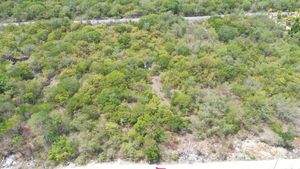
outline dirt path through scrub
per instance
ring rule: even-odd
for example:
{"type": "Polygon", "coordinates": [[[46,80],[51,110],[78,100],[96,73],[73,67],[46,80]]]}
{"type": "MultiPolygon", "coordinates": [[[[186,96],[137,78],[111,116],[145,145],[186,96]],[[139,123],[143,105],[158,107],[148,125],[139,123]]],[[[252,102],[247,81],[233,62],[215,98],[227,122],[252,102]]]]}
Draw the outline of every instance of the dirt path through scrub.
{"type": "Polygon", "coordinates": [[[167,101],[167,100],[164,93],[162,91],[162,86],[160,80],[160,76],[152,76],[151,81],[152,82],[151,86],[152,90],[156,95],[160,97],[160,98],[163,102],[167,101]]]}

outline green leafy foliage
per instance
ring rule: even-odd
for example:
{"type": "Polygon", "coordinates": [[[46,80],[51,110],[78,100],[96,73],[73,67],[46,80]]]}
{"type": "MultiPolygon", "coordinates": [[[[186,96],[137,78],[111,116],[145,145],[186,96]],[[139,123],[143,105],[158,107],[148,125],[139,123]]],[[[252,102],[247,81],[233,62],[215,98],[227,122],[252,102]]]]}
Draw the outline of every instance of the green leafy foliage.
{"type": "Polygon", "coordinates": [[[75,157],[76,155],[75,147],[74,143],[71,142],[66,139],[66,137],[62,136],[57,140],[57,141],[52,144],[49,154],[49,159],[59,163],[75,157]]]}
{"type": "Polygon", "coordinates": [[[278,134],[281,138],[282,139],[280,143],[278,144],[282,144],[281,145],[286,147],[290,147],[291,144],[289,144],[293,141],[294,137],[293,133],[292,133],[289,131],[283,131],[282,125],[278,123],[272,123],[271,126],[273,131],[278,134]]]}
{"type": "Polygon", "coordinates": [[[298,18],[297,18],[293,21],[291,29],[289,33],[292,34],[298,34],[296,33],[300,32],[300,19],[298,18]]]}
{"type": "Polygon", "coordinates": [[[2,93],[6,90],[8,89],[8,78],[6,76],[2,75],[0,77],[0,93],[2,93]]]}
{"type": "MultiPolygon", "coordinates": [[[[199,4],[173,1],[149,1],[140,1],[143,11],[147,12],[172,11],[158,15],[154,14],[143,17],[139,22],[126,24],[102,25],[76,24],[67,19],[52,19],[18,27],[11,25],[0,29],[0,52],[1,56],[0,71],[0,140],[11,140],[2,146],[10,153],[15,152],[14,148],[34,144],[33,152],[39,160],[48,160],[60,163],[74,160],[82,164],[89,160],[110,161],[119,158],[135,161],[146,160],[150,163],[157,163],[165,160],[165,145],[173,136],[183,136],[188,132],[196,137],[231,140],[241,133],[259,132],[258,126],[262,125],[270,128],[282,138],[278,145],[288,147],[295,134],[292,129],[298,125],[299,111],[299,48],[297,36],[288,35],[282,27],[266,17],[259,16],[249,17],[245,16],[213,17],[201,23],[189,23],[182,18],[172,14],[172,12],[180,14],[183,4],[187,14],[198,14],[192,9],[199,4]],[[4,58],[10,55],[21,59],[25,54],[30,59],[14,63],[4,58]]],[[[134,1],[113,1],[113,7],[106,1],[86,1],[82,3],[76,1],[53,9],[57,16],[77,17],[73,11],[95,17],[108,15],[121,16],[129,11],[122,6],[135,10],[134,1]]],[[[203,13],[208,13],[217,7],[216,1],[206,1],[205,7],[199,7],[203,13]]],[[[240,6],[232,0],[222,2],[227,12],[240,6]]],[[[49,8],[38,5],[32,9],[40,16],[40,11],[49,8]]],[[[52,13],[46,10],[41,18],[52,17],[52,13]]],[[[34,2],[26,1],[25,9],[30,8],[34,2]]],[[[243,3],[249,10],[253,7],[244,1],[243,3]]],[[[23,11],[17,5],[13,10],[23,11]]],[[[36,18],[31,14],[23,17],[36,18]]],[[[10,17],[2,12],[3,17],[10,17]]],[[[7,2],[6,6],[14,5],[7,2]]],[[[15,15],[21,17],[16,11],[15,15]]]]}
{"type": "Polygon", "coordinates": [[[222,14],[231,13],[237,10],[252,11],[268,11],[269,9],[285,11],[294,11],[299,8],[300,5],[298,1],[288,0],[280,0],[276,1],[268,0],[261,1],[249,0],[233,1],[235,0],[204,0],[200,1],[180,0],[141,0],[143,1],[135,0],[105,0],[101,1],[93,0],[79,0],[71,2],[67,0],[56,1],[52,0],[40,1],[33,1],[27,0],[19,1],[7,0],[0,3],[0,15],[1,19],[15,18],[20,21],[30,20],[45,19],[61,17],[74,18],[78,17],[83,18],[119,17],[130,16],[139,16],[154,13],[171,12],[174,14],[182,14],[186,16],[215,14],[216,13],[222,14]]]}

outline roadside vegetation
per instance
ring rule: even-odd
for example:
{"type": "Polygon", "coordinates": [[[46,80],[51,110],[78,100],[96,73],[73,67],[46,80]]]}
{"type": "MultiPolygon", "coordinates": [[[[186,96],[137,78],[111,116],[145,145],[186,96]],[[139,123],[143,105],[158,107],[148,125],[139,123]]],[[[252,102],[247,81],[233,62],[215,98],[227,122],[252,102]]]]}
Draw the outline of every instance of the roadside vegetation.
{"type": "MultiPolygon", "coordinates": [[[[56,164],[71,161],[82,164],[89,160],[109,161],[119,158],[134,161],[146,160],[151,163],[162,161],[161,144],[167,141],[174,134],[190,133],[199,138],[204,139],[214,137],[224,141],[242,133],[259,132],[262,125],[269,128],[281,138],[275,145],[292,148],[290,143],[296,135],[297,122],[299,118],[300,90],[300,42],[299,19],[293,19],[291,32],[287,32],[283,26],[266,17],[229,16],[224,18],[214,17],[203,23],[190,23],[170,12],[168,13],[147,15],[137,23],[94,26],[74,23],[67,18],[42,21],[29,25],[0,27],[0,157],[19,152],[26,158],[33,157],[38,160],[52,162],[56,164]],[[151,80],[152,76],[159,76],[166,102],[151,89],[151,80]]],[[[54,14],[60,14],[46,9],[56,10],[48,2],[40,6],[37,1],[22,1],[13,8],[5,8],[19,11],[1,11],[2,18],[25,16],[22,20],[49,18],[54,14]],[[36,3],[33,9],[46,8],[45,12],[35,12],[35,15],[23,15],[22,11],[36,3]]],[[[83,14],[91,15],[85,11],[95,11],[92,1],[76,1],[74,11],[70,13],[69,19],[83,14]]],[[[140,3],[133,1],[113,1],[123,9],[121,4],[133,4],[132,10],[140,3]]],[[[90,17],[109,16],[121,16],[129,10],[118,14],[96,13],[90,17]]],[[[64,5],[72,2],[51,3],[70,12],[74,9],[64,5]]],[[[14,1],[5,1],[0,5],[15,5],[14,1]]],[[[281,1],[292,3],[295,8],[298,1],[281,1]]],[[[214,9],[210,11],[195,14],[210,14],[214,9]]],[[[184,12],[181,5],[177,12],[184,12]]],[[[197,9],[197,3],[190,3],[196,6],[191,9],[197,9]]],[[[160,12],[165,10],[152,7],[160,12]]],[[[62,13],[60,17],[69,16],[62,13]]],[[[219,13],[227,13],[226,9],[219,13]]]]}
{"type": "Polygon", "coordinates": [[[157,14],[169,11],[177,15],[191,16],[200,15],[226,14],[241,10],[250,12],[271,11],[294,11],[300,9],[300,2],[296,0],[265,0],[261,1],[253,0],[241,0],[237,1],[233,0],[101,0],[103,1],[95,0],[59,0],[55,1],[51,0],[4,0],[0,2],[0,19],[3,20],[15,19],[19,21],[37,20],[55,18],[84,19],[111,17],[137,17],[149,14],[157,14]]]}

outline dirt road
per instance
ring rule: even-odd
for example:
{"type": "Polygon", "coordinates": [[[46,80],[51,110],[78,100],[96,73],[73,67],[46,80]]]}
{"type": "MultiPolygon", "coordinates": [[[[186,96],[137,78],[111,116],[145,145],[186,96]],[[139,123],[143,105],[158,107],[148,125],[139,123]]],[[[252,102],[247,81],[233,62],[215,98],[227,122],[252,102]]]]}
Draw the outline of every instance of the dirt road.
{"type": "MultiPolygon", "coordinates": [[[[142,18],[125,18],[119,19],[109,18],[107,19],[100,19],[82,20],[75,20],[72,22],[77,23],[83,23],[81,24],[91,23],[92,25],[103,24],[121,23],[136,22],[140,20],[142,18]]],[[[279,13],[275,12],[272,13],[262,12],[253,13],[249,12],[250,13],[245,13],[246,16],[257,16],[262,15],[272,17],[276,17],[279,15],[283,16],[286,15],[295,15],[300,13],[294,12],[283,12],[279,13]]],[[[204,16],[200,16],[184,17],[185,20],[190,21],[204,21],[214,16],[218,16],[223,17],[231,15],[229,14],[225,15],[218,15],[204,16]]],[[[18,25],[23,25],[32,24],[36,22],[34,21],[29,21],[25,22],[14,22],[0,23],[0,27],[10,25],[10,24],[20,26],[18,25]]]]}
{"type": "Polygon", "coordinates": [[[59,167],[56,169],[156,169],[156,167],[160,168],[171,169],[300,169],[300,159],[290,160],[284,159],[280,159],[277,161],[278,160],[256,161],[245,161],[223,162],[202,163],[186,164],[176,164],[178,165],[172,164],[153,165],[143,164],[133,164],[124,162],[106,163],[91,163],[85,166],[75,167],[77,166],[72,165],[65,167],[59,167]]]}

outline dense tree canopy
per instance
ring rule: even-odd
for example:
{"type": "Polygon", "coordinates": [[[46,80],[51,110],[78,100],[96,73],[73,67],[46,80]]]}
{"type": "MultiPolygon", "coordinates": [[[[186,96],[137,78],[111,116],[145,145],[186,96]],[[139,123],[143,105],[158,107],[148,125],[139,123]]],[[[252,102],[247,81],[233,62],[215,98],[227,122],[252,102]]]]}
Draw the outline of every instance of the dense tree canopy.
{"type": "Polygon", "coordinates": [[[253,0],[241,0],[237,1],[233,0],[101,0],[103,1],[95,0],[17,0],[4,0],[0,2],[0,19],[5,20],[13,18],[18,21],[35,20],[54,18],[61,18],[63,17],[79,19],[113,17],[133,17],[156,13],[171,11],[172,13],[187,16],[201,15],[218,14],[232,13],[237,10],[242,10],[251,12],[275,10],[276,11],[294,11],[300,8],[300,2],[296,0],[265,0],[261,1],[253,0]]]}

